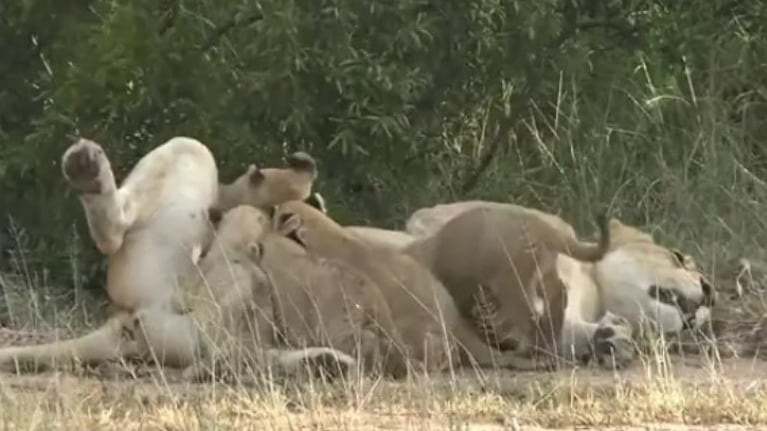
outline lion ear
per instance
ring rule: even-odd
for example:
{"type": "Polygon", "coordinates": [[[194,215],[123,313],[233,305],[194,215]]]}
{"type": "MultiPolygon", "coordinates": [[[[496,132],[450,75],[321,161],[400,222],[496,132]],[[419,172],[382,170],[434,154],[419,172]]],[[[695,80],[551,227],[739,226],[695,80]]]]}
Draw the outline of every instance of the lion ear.
{"type": "Polygon", "coordinates": [[[285,236],[298,244],[305,249],[307,248],[307,243],[305,235],[305,228],[301,227],[290,232],[285,236]]]}
{"type": "Polygon", "coordinates": [[[286,163],[289,168],[295,172],[306,173],[310,174],[313,180],[317,178],[317,167],[314,158],[307,153],[302,151],[298,151],[291,154],[286,157],[286,163]]]}
{"type": "Polygon", "coordinates": [[[250,260],[255,263],[260,263],[261,260],[264,254],[263,246],[260,242],[256,241],[252,241],[247,244],[247,253],[250,260]]]}
{"type": "Polygon", "coordinates": [[[247,173],[248,178],[251,185],[259,185],[264,179],[264,173],[253,164],[250,164],[248,168],[247,173]]]}
{"type": "Polygon", "coordinates": [[[278,215],[277,220],[275,220],[277,232],[283,235],[288,235],[297,230],[301,228],[303,224],[303,220],[298,214],[294,213],[282,213],[278,215]]]}
{"type": "Polygon", "coordinates": [[[323,196],[319,192],[315,192],[303,201],[309,205],[317,209],[323,213],[327,214],[327,210],[325,202],[323,196]]]}
{"type": "Polygon", "coordinates": [[[680,250],[676,249],[671,249],[672,254],[677,263],[681,266],[685,266],[686,257],[680,250]]]}
{"type": "Polygon", "coordinates": [[[218,226],[223,217],[223,212],[219,209],[214,207],[210,207],[208,210],[208,219],[214,228],[215,230],[218,226]]]}

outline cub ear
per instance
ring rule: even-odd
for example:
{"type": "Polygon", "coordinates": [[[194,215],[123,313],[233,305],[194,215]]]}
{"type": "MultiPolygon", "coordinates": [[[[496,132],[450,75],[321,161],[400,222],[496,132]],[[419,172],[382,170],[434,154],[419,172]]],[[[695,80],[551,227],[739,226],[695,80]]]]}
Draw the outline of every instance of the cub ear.
{"type": "Polygon", "coordinates": [[[286,157],[287,166],[292,170],[296,172],[311,174],[312,180],[316,179],[317,175],[317,169],[315,159],[307,153],[302,151],[298,151],[291,154],[286,157]]]}
{"type": "Polygon", "coordinates": [[[323,198],[320,193],[316,192],[305,199],[304,202],[309,205],[317,209],[323,213],[327,214],[327,210],[325,202],[323,198]]]}
{"type": "Polygon", "coordinates": [[[279,214],[276,220],[274,220],[275,226],[275,230],[279,233],[286,236],[295,231],[299,229],[303,226],[303,219],[297,214],[288,212],[279,214]]]}
{"type": "Polygon", "coordinates": [[[249,164],[247,171],[247,176],[251,185],[257,185],[261,183],[264,179],[264,174],[261,170],[257,168],[255,164],[249,164]]]}
{"type": "Polygon", "coordinates": [[[257,241],[252,241],[247,244],[246,248],[248,257],[252,262],[257,264],[260,263],[264,253],[263,245],[257,241]]]}
{"type": "Polygon", "coordinates": [[[210,207],[208,210],[208,219],[214,228],[215,229],[217,229],[219,224],[223,217],[223,212],[219,209],[214,207],[210,207]]]}
{"type": "Polygon", "coordinates": [[[671,249],[672,254],[679,266],[685,266],[686,258],[686,257],[680,250],[676,249],[671,249]]]}
{"type": "Polygon", "coordinates": [[[307,244],[305,236],[305,228],[301,227],[287,233],[286,237],[292,240],[298,244],[305,249],[307,248],[307,244]]]}

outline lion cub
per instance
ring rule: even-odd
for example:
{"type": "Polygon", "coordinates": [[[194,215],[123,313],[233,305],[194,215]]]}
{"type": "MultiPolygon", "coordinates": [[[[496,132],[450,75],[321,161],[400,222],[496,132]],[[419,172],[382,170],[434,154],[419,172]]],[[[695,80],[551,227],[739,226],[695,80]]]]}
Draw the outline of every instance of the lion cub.
{"type": "Polygon", "coordinates": [[[207,374],[205,359],[217,366],[232,361],[237,365],[243,361],[238,352],[259,352],[265,349],[293,352],[328,347],[326,358],[347,369],[358,362],[345,359],[357,356],[363,372],[369,374],[381,371],[395,377],[402,377],[406,371],[404,352],[393,324],[388,305],[373,283],[361,273],[340,262],[309,256],[301,244],[277,232],[271,232],[269,218],[262,211],[250,206],[238,206],[226,212],[218,224],[216,239],[209,253],[201,260],[200,267],[203,273],[201,282],[186,291],[185,304],[192,311],[191,316],[199,323],[201,335],[206,339],[202,346],[214,346],[217,351],[203,351],[203,361],[186,372],[188,377],[200,378],[207,374]],[[343,354],[332,356],[330,349],[343,354]]]}
{"type": "Polygon", "coordinates": [[[458,365],[462,359],[468,359],[481,366],[497,366],[521,369],[531,369],[531,363],[511,355],[505,355],[495,350],[481,340],[459,313],[453,300],[439,281],[423,266],[410,257],[390,248],[373,247],[352,233],[346,230],[320,211],[300,201],[290,201],[276,207],[273,220],[277,229],[301,242],[310,254],[341,261],[361,271],[377,285],[388,302],[394,322],[408,349],[408,358],[415,361],[422,370],[443,370],[452,365],[458,365]],[[289,234],[288,224],[296,226],[289,234]]]}
{"type": "Polygon", "coordinates": [[[57,362],[93,362],[146,355],[148,343],[153,351],[166,352],[159,362],[171,366],[185,366],[194,359],[190,352],[197,348],[195,334],[186,330],[189,322],[175,303],[180,291],[198,276],[197,262],[201,251],[211,239],[210,207],[228,208],[243,203],[258,206],[268,206],[286,200],[308,198],[316,173],[313,160],[303,152],[287,157],[287,167],[258,169],[253,165],[232,184],[219,184],[216,162],[211,152],[203,143],[189,137],[174,137],[146,153],[118,186],[108,157],[101,145],[86,139],[79,139],[66,150],[61,159],[63,175],[76,192],[84,210],[92,240],[108,260],[106,288],[114,313],[102,326],[78,338],[47,344],[0,349],[0,368],[16,362],[47,365],[57,362]],[[137,320],[150,334],[143,340],[136,331],[137,320]],[[177,327],[180,332],[167,332],[165,327],[177,327]]]}
{"type": "Polygon", "coordinates": [[[546,351],[556,353],[567,302],[567,291],[557,272],[557,255],[563,253],[579,260],[592,262],[600,260],[608,250],[611,243],[606,221],[600,220],[601,237],[598,244],[578,241],[572,229],[562,229],[563,223],[553,222],[551,216],[545,217],[519,206],[476,206],[455,216],[429,236],[419,238],[403,248],[404,252],[423,264],[443,283],[464,315],[473,317],[476,323],[493,342],[527,356],[546,351]],[[487,303],[498,307],[491,316],[485,316],[487,303]]]}

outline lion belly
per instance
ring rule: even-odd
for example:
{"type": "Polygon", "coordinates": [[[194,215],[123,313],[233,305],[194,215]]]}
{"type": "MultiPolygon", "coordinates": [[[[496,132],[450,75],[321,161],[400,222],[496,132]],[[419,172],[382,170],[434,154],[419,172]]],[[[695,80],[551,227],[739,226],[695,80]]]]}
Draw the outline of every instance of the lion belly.
{"type": "Polygon", "coordinates": [[[121,187],[132,190],[135,195],[133,204],[138,206],[140,212],[134,225],[126,232],[123,246],[110,258],[107,285],[107,290],[111,300],[119,307],[133,310],[151,305],[167,304],[184,278],[195,273],[192,250],[204,242],[210,226],[207,217],[208,209],[214,205],[217,194],[218,176],[214,158],[208,149],[196,140],[185,138],[174,138],[146,155],[136,166],[121,187]]]}

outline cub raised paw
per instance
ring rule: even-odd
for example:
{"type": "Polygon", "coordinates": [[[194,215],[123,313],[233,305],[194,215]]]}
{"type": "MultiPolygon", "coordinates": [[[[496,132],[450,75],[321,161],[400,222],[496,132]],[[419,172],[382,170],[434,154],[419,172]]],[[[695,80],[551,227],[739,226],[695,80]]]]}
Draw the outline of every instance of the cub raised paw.
{"type": "Polygon", "coordinates": [[[104,151],[99,144],[81,137],[77,142],[69,147],[62,157],[62,169],[64,176],[73,188],[84,194],[102,194],[115,189],[116,187],[110,163],[104,151]]]}
{"type": "Polygon", "coordinates": [[[593,348],[593,352],[600,366],[610,369],[616,368],[619,369],[627,367],[633,360],[635,356],[634,344],[632,338],[632,328],[627,319],[609,312],[607,312],[599,322],[599,328],[594,332],[592,342],[593,348]]]}

